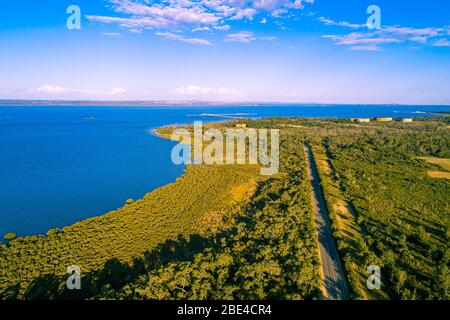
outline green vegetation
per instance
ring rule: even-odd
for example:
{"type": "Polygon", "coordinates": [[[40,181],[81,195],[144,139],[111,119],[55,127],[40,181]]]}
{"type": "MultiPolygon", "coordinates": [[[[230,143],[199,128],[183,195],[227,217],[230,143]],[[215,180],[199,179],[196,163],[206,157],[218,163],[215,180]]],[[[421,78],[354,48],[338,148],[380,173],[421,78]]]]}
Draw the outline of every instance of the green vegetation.
{"type": "Polygon", "coordinates": [[[60,230],[51,230],[44,236],[20,238],[2,247],[0,264],[3,268],[0,291],[3,298],[136,298],[167,299],[190,298],[242,298],[310,299],[319,297],[319,282],[317,247],[309,198],[310,190],[306,178],[302,146],[291,136],[289,145],[295,145],[299,148],[282,150],[282,174],[267,180],[260,180],[258,166],[242,165],[208,166],[189,166],[185,175],[176,182],[151,193],[144,198],[103,216],[86,220],[60,230]],[[65,290],[66,268],[73,264],[82,267],[82,291],[65,290]]]}
{"type": "Polygon", "coordinates": [[[342,256],[344,266],[350,287],[351,295],[353,299],[384,299],[388,298],[385,285],[381,290],[368,290],[366,284],[367,274],[364,267],[376,262],[376,257],[367,248],[364,238],[368,234],[359,223],[354,209],[351,204],[344,195],[339,181],[336,176],[325,150],[322,145],[315,145],[313,151],[314,157],[319,173],[322,188],[329,213],[330,220],[332,221],[333,234],[337,243],[338,248],[342,256]]]}
{"type": "Polygon", "coordinates": [[[391,134],[380,132],[349,137],[344,134],[328,140],[328,148],[333,156],[332,163],[347,195],[358,213],[358,220],[367,229],[369,236],[366,236],[367,254],[374,253],[377,258],[377,264],[383,267],[384,275],[396,297],[404,299],[420,299],[443,298],[440,286],[445,286],[449,276],[447,271],[445,282],[438,282],[436,278],[449,263],[449,204],[448,200],[449,188],[448,182],[443,180],[437,181],[428,177],[422,165],[415,160],[416,152],[438,155],[442,155],[450,150],[448,145],[450,138],[448,131],[440,133],[420,132],[412,132],[391,134]]]}
{"type": "Polygon", "coordinates": [[[234,166],[210,167],[188,166],[184,175],[175,182],[150,193],[140,200],[129,203],[121,208],[101,216],[88,219],[62,229],[50,230],[47,234],[20,238],[11,241],[6,245],[0,244],[0,298],[28,298],[53,297],[65,285],[65,281],[55,279],[66,275],[66,267],[73,265],[79,266],[83,274],[105,270],[105,264],[121,265],[120,270],[133,269],[133,274],[124,276],[121,270],[117,277],[123,276],[121,283],[141,272],[146,263],[157,263],[150,258],[150,253],[159,245],[180,239],[188,239],[190,235],[204,236],[221,227],[228,213],[233,211],[237,203],[230,194],[234,187],[246,184],[250,193],[254,185],[248,183],[258,178],[259,171],[257,166],[234,166]]]}
{"type": "Polygon", "coordinates": [[[230,228],[218,234],[209,241],[214,244],[196,255],[189,261],[172,262],[160,268],[152,270],[118,292],[109,290],[96,298],[145,299],[311,299],[320,297],[319,287],[320,283],[317,247],[310,203],[310,187],[306,177],[305,161],[302,146],[294,137],[285,137],[290,147],[282,149],[282,174],[260,183],[257,191],[243,211],[237,213],[230,228]]]}
{"type": "Polygon", "coordinates": [[[432,166],[421,161],[417,157],[429,157],[448,158],[450,154],[450,144],[449,117],[438,117],[427,119],[418,119],[407,125],[395,121],[388,123],[373,123],[362,126],[345,119],[326,119],[318,120],[293,118],[287,119],[267,119],[256,122],[248,121],[250,126],[269,126],[283,128],[312,145],[319,162],[327,159],[329,166],[319,165],[324,190],[330,210],[338,246],[344,261],[353,298],[382,298],[386,296],[397,299],[448,299],[450,278],[448,269],[450,256],[448,245],[450,235],[449,180],[429,178],[426,171],[432,166]],[[371,264],[380,265],[383,275],[382,284],[383,292],[368,291],[363,285],[366,267],[371,264]]]}

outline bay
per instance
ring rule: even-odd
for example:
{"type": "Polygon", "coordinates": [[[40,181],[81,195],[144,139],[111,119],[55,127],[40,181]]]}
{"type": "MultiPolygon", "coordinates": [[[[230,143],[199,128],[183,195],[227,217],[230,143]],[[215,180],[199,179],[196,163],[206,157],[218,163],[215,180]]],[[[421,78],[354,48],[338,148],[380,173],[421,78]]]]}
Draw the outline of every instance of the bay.
{"type": "Polygon", "coordinates": [[[62,227],[87,218],[103,214],[122,206],[128,198],[137,199],[143,197],[146,193],[173,181],[183,173],[184,167],[173,164],[170,157],[171,151],[175,143],[152,135],[151,130],[163,125],[191,123],[196,120],[207,122],[221,120],[201,115],[205,113],[222,114],[240,114],[247,117],[276,117],[283,116],[320,117],[371,117],[386,116],[399,117],[430,116],[421,112],[449,111],[450,107],[445,106],[305,105],[269,106],[218,106],[196,107],[187,106],[141,107],[81,107],[31,106],[11,107],[0,107],[0,237],[9,232],[14,232],[21,236],[43,233],[52,228],[62,227]]]}

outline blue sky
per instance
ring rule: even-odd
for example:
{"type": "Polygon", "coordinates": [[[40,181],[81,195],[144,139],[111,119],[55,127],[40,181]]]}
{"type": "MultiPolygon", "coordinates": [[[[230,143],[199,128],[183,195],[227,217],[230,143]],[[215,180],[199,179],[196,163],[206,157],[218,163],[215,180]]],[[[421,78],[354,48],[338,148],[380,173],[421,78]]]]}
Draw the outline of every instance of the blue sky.
{"type": "Polygon", "coordinates": [[[341,103],[450,104],[450,2],[443,0],[420,1],[392,0],[256,0],[189,0],[167,1],[127,0],[43,0],[39,1],[3,0],[0,12],[0,99],[29,99],[176,100],[255,101],[341,103]],[[65,24],[69,16],[65,11],[69,5],[78,5],[81,10],[81,30],[69,30],[65,24]],[[381,8],[381,29],[371,30],[366,26],[368,6],[374,4],[381,8]]]}

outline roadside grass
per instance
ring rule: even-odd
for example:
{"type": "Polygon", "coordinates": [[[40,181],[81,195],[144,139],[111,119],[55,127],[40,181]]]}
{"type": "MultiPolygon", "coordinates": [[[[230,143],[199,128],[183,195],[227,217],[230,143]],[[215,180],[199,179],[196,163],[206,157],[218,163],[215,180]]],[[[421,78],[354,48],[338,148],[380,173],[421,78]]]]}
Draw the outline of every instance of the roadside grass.
{"type": "Polygon", "coordinates": [[[329,159],[323,146],[321,144],[312,146],[312,150],[321,181],[322,188],[332,224],[334,235],[338,245],[338,249],[343,259],[345,269],[353,298],[366,300],[389,299],[389,295],[383,290],[368,290],[366,286],[366,280],[368,276],[365,263],[368,261],[364,256],[368,249],[364,239],[365,233],[363,229],[358,223],[357,216],[351,204],[345,197],[340,189],[339,183],[335,176],[329,159]]]}

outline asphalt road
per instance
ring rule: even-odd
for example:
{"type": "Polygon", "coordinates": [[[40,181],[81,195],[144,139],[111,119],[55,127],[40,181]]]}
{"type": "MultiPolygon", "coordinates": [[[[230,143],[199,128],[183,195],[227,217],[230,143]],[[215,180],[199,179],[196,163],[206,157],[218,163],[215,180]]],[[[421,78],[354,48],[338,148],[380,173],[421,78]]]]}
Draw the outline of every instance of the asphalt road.
{"type": "Polygon", "coordinates": [[[309,146],[305,144],[306,161],[308,165],[308,174],[312,188],[311,200],[315,215],[315,222],[318,235],[319,251],[322,266],[323,282],[327,297],[326,298],[330,300],[347,300],[350,298],[344,270],[332,233],[331,224],[320,184],[317,168],[315,164],[313,155],[309,146]]]}

